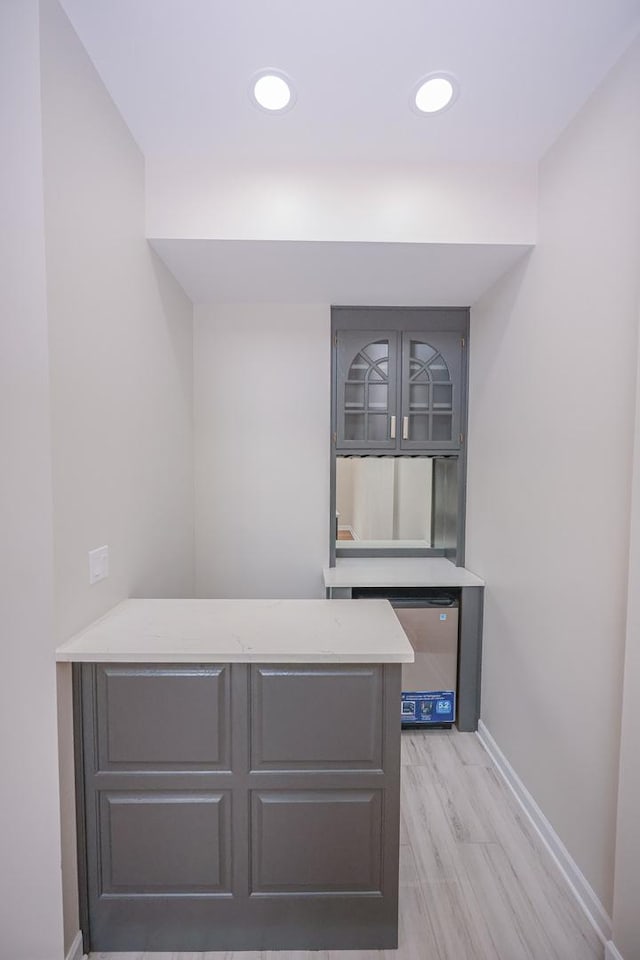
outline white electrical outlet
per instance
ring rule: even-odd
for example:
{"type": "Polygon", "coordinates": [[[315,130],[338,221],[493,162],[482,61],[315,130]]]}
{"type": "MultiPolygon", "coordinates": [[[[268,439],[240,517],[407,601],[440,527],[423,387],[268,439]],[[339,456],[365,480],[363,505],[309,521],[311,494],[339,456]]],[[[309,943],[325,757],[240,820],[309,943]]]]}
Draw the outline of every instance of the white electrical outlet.
{"type": "Polygon", "coordinates": [[[102,546],[89,552],[89,583],[92,585],[108,577],[109,573],[109,549],[107,545],[102,546]]]}

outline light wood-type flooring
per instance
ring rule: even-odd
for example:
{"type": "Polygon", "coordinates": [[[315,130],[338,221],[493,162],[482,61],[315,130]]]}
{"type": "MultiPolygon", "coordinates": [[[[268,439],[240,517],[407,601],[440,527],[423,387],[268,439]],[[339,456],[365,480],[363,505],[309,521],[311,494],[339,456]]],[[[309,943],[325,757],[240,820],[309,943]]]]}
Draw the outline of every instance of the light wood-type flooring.
{"type": "Polygon", "coordinates": [[[400,930],[398,951],[319,951],[171,953],[91,953],[91,960],[603,960],[604,948],[576,903],[548,853],[475,735],[433,730],[425,732],[402,732],[402,810],[400,870],[400,930]]]}

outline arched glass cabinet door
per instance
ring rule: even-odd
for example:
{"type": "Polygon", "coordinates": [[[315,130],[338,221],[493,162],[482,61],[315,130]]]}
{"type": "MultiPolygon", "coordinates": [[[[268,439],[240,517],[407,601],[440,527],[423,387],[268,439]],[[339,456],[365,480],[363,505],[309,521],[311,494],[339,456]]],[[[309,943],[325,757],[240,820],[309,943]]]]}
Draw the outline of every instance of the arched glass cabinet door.
{"type": "Polygon", "coordinates": [[[337,352],[336,405],[337,414],[336,448],[340,450],[395,450],[397,446],[397,396],[398,334],[393,332],[342,331],[338,333],[337,352]]]}
{"type": "Polygon", "coordinates": [[[453,450],[460,448],[460,428],[462,345],[461,336],[456,333],[423,333],[404,332],[402,336],[402,398],[401,425],[398,430],[401,450],[453,450]]]}

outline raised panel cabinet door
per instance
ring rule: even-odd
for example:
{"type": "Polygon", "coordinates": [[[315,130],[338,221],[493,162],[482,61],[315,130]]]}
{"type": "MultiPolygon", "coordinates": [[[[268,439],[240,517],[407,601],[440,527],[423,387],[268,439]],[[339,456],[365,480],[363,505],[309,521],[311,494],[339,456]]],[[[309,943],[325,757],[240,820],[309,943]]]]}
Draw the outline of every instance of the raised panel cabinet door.
{"type": "Polygon", "coordinates": [[[380,664],[325,664],[294,667],[290,665],[251,666],[251,769],[255,771],[272,770],[290,771],[303,770],[382,770],[383,706],[383,671],[380,664]]]}
{"type": "Polygon", "coordinates": [[[398,332],[370,331],[338,331],[337,339],[336,411],[337,415],[336,448],[340,450],[395,450],[397,446],[398,378],[398,332]]]}
{"type": "Polygon", "coordinates": [[[171,665],[109,664],[96,667],[98,715],[98,769],[102,771],[163,770],[225,770],[230,768],[230,672],[228,666],[215,664],[171,665]]]}
{"type": "Polygon", "coordinates": [[[402,337],[401,397],[401,423],[398,429],[401,451],[438,451],[459,450],[460,444],[462,393],[462,358],[463,342],[460,334],[451,332],[426,333],[420,332],[403,332],[402,337]]]}
{"type": "Polygon", "coordinates": [[[373,789],[254,791],[252,798],[252,840],[251,893],[300,895],[338,893],[381,894],[383,846],[382,811],[382,791],[373,789]]]}
{"type": "Polygon", "coordinates": [[[100,838],[101,895],[156,897],[191,894],[207,895],[230,892],[230,792],[123,790],[101,792],[98,816],[98,829],[100,838]]]}

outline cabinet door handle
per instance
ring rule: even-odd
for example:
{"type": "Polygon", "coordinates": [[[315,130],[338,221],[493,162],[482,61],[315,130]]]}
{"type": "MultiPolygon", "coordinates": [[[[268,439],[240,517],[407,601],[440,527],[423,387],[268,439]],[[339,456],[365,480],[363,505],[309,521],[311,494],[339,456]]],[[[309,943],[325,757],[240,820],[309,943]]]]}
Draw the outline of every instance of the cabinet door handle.
{"type": "Polygon", "coordinates": [[[396,439],[396,415],[390,417],[390,439],[396,439]]]}
{"type": "Polygon", "coordinates": [[[409,439],[409,420],[408,416],[403,416],[403,428],[402,439],[409,439]]]}

